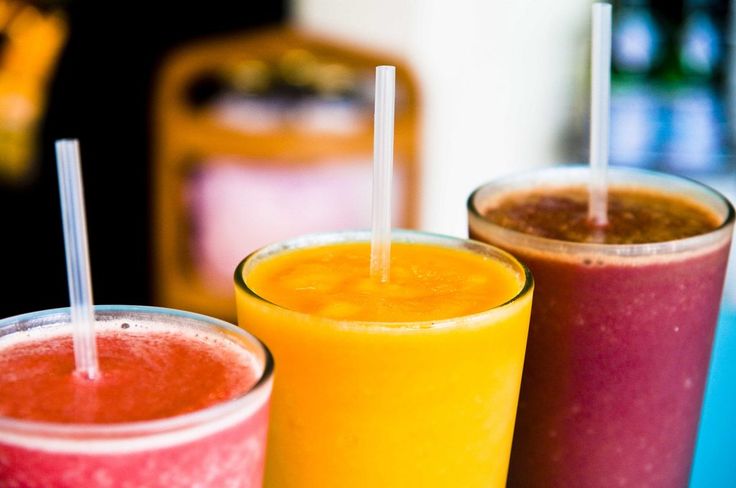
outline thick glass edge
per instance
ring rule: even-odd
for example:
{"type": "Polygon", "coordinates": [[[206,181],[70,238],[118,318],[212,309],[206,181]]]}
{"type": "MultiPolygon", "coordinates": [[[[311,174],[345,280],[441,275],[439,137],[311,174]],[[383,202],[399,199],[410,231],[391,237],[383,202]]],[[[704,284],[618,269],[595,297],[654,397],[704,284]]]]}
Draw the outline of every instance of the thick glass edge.
{"type": "MultiPolygon", "coordinates": [[[[222,320],[197,313],[161,307],[129,305],[95,305],[95,313],[120,313],[162,315],[205,323],[239,336],[258,348],[263,355],[263,370],[257,382],[248,390],[242,394],[227,401],[201,410],[164,419],[108,424],[73,424],[25,420],[0,416],[0,441],[3,431],[24,435],[63,438],[72,437],[81,442],[103,439],[111,441],[126,441],[132,438],[143,438],[187,429],[233,413],[257,401],[260,396],[271,388],[275,366],[273,356],[265,344],[245,330],[222,320]]],[[[45,319],[48,324],[58,323],[59,318],[70,316],[70,309],[66,307],[25,313],[0,320],[0,331],[14,324],[45,319]]]]}
{"type": "MultiPolygon", "coordinates": [[[[619,167],[608,167],[609,176],[615,177],[613,183],[626,183],[632,186],[647,187],[646,183],[636,182],[637,177],[664,183],[668,181],[690,188],[708,196],[722,205],[724,210],[723,222],[715,229],[707,233],[680,239],[653,243],[633,244],[612,244],[571,242],[531,235],[499,226],[486,220],[476,204],[478,198],[495,190],[504,193],[532,186],[521,182],[533,180],[542,180],[544,175],[553,175],[566,174],[579,179],[553,185],[546,180],[549,186],[561,186],[565,184],[583,184],[590,168],[585,165],[566,165],[542,168],[514,174],[484,183],[473,190],[467,199],[468,225],[474,222],[483,227],[484,232],[490,230],[499,240],[514,245],[534,248],[541,251],[561,252],[579,255],[606,255],[620,257],[646,257],[656,255],[676,254],[702,248],[708,245],[714,245],[731,234],[736,214],[730,201],[718,191],[705,184],[686,177],[637,168],[619,167]],[[522,183],[515,187],[508,187],[514,183],[522,183]]],[[[701,203],[713,209],[713,205],[701,201],[701,203]]]]}
{"type": "MultiPolygon", "coordinates": [[[[480,241],[455,237],[423,231],[400,229],[392,229],[392,242],[417,242],[465,249],[469,251],[498,257],[514,266],[524,281],[519,291],[507,301],[481,312],[454,318],[437,320],[397,322],[359,321],[332,319],[320,316],[320,321],[342,327],[349,327],[357,323],[372,330],[382,328],[389,328],[393,330],[410,331],[444,328],[454,326],[459,318],[473,321],[507,309],[530,293],[534,285],[533,277],[528,267],[513,255],[497,247],[480,241]]],[[[343,231],[308,234],[296,238],[278,242],[263,247],[246,256],[237,266],[234,273],[235,286],[252,298],[280,310],[303,317],[310,317],[311,315],[285,308],[262,297],[246,284],[243,275],[247,266],[280,252],[314,246],[354,242],[370,242],[371,232],[367,230],[347,230],[343,231]]]]}

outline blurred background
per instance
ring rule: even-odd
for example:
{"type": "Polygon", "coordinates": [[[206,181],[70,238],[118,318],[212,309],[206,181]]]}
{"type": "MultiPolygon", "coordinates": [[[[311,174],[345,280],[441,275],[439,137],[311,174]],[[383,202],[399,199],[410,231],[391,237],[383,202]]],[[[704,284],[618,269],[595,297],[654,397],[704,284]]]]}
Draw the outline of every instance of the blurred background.
{"type": "MultiPolygon", "coordinates": [[[[78,137],[81,143],[95,300],[99,303],[156,304],[233,318],[232,271],[239,260],[261,245],[306,232],[368,226],[372,145],[373,68],[380,63],[397,65],[394,220],[397,225],[466,237],[465,200],[474,187],[501,174],[542,166],[587,161],[590,1],[414,0],[273,0],[258,2],[155,2],[156,7],[80,0],[0,0],[0,224],[3,274],[0,316],[68,305],[53,140],[78,137]]],[[[736,112],[733,5],[730,0],[614,0],[611,120],[611,162],[671,172],[702,180],[736,199],[734,128],[736,112]]],[[[730,455],[736,444],[736,275],[730,271],[716,342],[692,483],[692,487],[736,486],[730,455]]]]}

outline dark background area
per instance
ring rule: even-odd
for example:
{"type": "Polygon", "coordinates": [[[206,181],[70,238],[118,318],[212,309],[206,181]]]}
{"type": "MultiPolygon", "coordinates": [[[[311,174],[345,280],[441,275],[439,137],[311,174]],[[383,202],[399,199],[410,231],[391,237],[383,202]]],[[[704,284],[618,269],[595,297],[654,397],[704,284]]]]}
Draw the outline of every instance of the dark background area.
{"type": "Polygon", "coordinates": [[[53,143],[58,138],[79,138],[81,147],[94,296],[96,303],[148,304],[151,300],[150,213],[150,112],[152,89],[161,59],[172,49],[198,39],[245,31],[282,22],[286,15],[285,0],[269,0],[258,2],[229,2],[222,0],[210,0],[206,2],[150,2],[144,3],[79,1],[66,3],[70,26],[70,34],[52,81],[46,114],[41,130],[39,172],[25,186],[0,185],[0,215],[2,270],[0,289],[0,318],[40,309],[68,306],[68,297],[56,167],[53,143]]]}

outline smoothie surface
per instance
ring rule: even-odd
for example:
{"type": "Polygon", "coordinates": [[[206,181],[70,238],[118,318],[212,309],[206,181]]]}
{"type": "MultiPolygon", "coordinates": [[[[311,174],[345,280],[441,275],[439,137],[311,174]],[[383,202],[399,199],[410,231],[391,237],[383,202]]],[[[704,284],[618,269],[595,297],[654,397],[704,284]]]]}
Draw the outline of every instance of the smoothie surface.
{"type": "MultiPolygon", "coordinates": [[[[74,357],[72,339],[69,335],[35,339],[6,346],[0,341],[0,416],[29,420],[65,423],[114,423],[160,419],[191,412],[231,399],[248,391],[258,379],[248,354],[217,343],[212,335],[207,342],[174,331],[148,332],[108,331],[96,335],[101,375],[98,379],[91,381],[74,374],[74,357]]],[[[122,324],[126,328],[131,328],[131,324],[122,324]]]]}
{"type": "Polygon", "coordinates": [[[284,308],[339,320],[387,322],[407,322],[439,320],[460,317],[485,311],[509,301],[521,291],[523,277],[509,266],[495,259],[466,251],[432,245],[393,242],[391,250],[390,282],[382,283],[370,277],[370,247],[368,243],[354,243],[334,244],[286,252],[259,263],[248,275],[246,284],[259,296],[284,308]]]}
{"type": "Polygon", "coordinates": [[[505,228],[541,237],[571,242],[617,244],[637,244],[663,242],[695,236],[715,230],[721,223],[719,217],[704,207],[691,200],[650,190],[611,187],[608,196],[608,226],[598,227],[590,223],[587,216],[588,208],[588,191],[582,187],[546,188],[544,192],[528,191],[514,193],[485,209],[482,214],[488,221],[505,228]]]}

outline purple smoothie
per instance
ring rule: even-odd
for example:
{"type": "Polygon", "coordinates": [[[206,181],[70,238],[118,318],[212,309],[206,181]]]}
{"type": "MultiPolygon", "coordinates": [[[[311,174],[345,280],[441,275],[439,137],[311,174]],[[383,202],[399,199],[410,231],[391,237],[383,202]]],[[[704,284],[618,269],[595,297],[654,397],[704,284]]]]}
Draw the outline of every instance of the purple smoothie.
{"type": "MultiPolygon", "coordinates": [[[[687,487],[712,341],[722,289],[732,228],[733,211],[729,203],[713,191],[687,180],[635,170],[611,170],[612,187],[633,188],[635,193],[665,192],[691,201],[713,219],[711,229],[695,226],[683,235],[676,234],[690,225],[678,221],[669,237],[666,225],[652,234],[659,243],[648,243],[642,220],[612,221],[612,228],[618,227],[619,238],[608,239],[604,232],[579,232],[581,228],[548,233],[555,217],[545,218],[543,206],[529,213],[527,228],[490,223],[487,212],[509,195],[535,188],[538,194],[587,181],[587,169],[566,167],[543,171],[484,186],[469,199],[470,236],[510,250],[531,268],[536,288],[509,475],[510,487],[687,487]],[[632,244],[610,244],[594,242],[629,242],[625,234],[637,235],[632,244]],[[567,242],[560,239],[584,240],[589,242],[567,242]]],[[[679,219],[684,211],[673,211],[673,219],[679,219]]],[[[631,208],[620,214],[631,218],[631,208]]],[[[668,202],[662,208],[679,208],[668,202]]]]}

